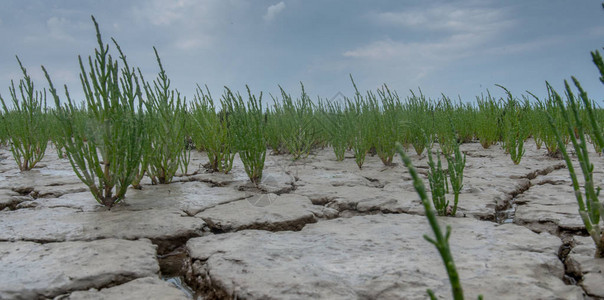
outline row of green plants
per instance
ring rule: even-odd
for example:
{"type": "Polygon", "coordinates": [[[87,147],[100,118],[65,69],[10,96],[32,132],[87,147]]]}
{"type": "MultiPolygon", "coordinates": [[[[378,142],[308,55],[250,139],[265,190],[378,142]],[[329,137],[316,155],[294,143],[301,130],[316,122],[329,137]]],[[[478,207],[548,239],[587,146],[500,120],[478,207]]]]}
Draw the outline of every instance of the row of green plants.
{"type": "MultiPolygon", "coordinates": [[[[227,88],[220,100],[213,99],[209,92],[199,87],[192,101],[187,101],[175,90],[170,90],[170,83],[160,62],[160,74],[152,83],[145,82],[138,71],[130,70],[134,85],[132,93],[134,111],[143,119],[143,126],[149,127],[149,137],[160,136],[168,131],[173,142],[153,148],[157,149],[171,145],[179,145],[181,140],[190,139],[199,150],[209,150],[212,154],[210,162],[214,170],[228,172],[233,151],[233,137],[229,119],[237,115],[233,112],[249,102],[259,107],[251,110],[256,114],[262,137],[258,136],[275,154],[288,153],[295,159],[307,157],[316,147],[332,146],[336,160],[343,161],[346,150],[352,150],[361,169],[367,154],[376,154],[386,166],[391,164],[394,154],[394,144],[399,141],[407,149],[411,148],[421,156],[431,143],[438,142],[443,154],[452,155],[455,143],[479,142],[485,149],[497,144],[501,145],[515,163],[519,163],[524,153],[524,142],[532,136],[538,148],[545,148],[550,156],[560,155],[559,147],[546,115],[552,115],[557,128],[564,128],[562,115],[553,98],[535,99],[523,96],[521,101],[506,90],[507,99],[494,99],[490,94],[480,97],[474,103],[452,102],[447,96],[437,100],[426,99],[421,93],[402,100],[386,86],[362,95],[355,87],[355,97],[339,102],[331,102],[321,99],[311,100],[302,86],[302,95],[296,99],[281,89],[281,97],[273,97],[273,106],[263,106],[261,97],[253,101],[253,96],[239,105],[234,105],[239,96],[227,88]],[[456,129],[456,137],[451,130],[451,126],[456,129]]],[[[23,67],[24,75],[18,88],[11,84],[11,101],[3,101],[3,124],[0,137],[5,144],[9,139],[19,148],[19,136],[27,136],[32,142],[50,140],[57,144],[57,137],[62,135],[53,118],[61,106],[51,108],[46,106],[46,91],[35,90],[31,80],[23,67]]],[[[82,123],[98,114],[87,97],[85,104],[72,101],[70,113],[79,115],[82,123]]],[[[84,89],[91,99],[95,97],[93,83],[83,83],[88,85],[84,89]]],[[[594,108],[597,122],[604,122],[604,114],[600,108],[594,108]]],[[[35,160],[33,153],[24,153],[27,162],[32,163],[30,157],[35,160]]],[[[562,138],[566,145],[570,142],[570,135],[563,133],[562,138]]],[[[168,169],[156,171],[171,173],[174,167],[163,166],[168,169]]],[[[590,143],[594,138],[594,132],[587,130],[590,143]]],[[[27,163],[21,168],[25,170],[33,166],[27,163]]],[[[87,81],[98,77],[84,76],[87,81]]],[[[601,151],[594,142],[597,153],[601,151]]],[[[588,115],[581,113],[583,119],[588,115]]]]}

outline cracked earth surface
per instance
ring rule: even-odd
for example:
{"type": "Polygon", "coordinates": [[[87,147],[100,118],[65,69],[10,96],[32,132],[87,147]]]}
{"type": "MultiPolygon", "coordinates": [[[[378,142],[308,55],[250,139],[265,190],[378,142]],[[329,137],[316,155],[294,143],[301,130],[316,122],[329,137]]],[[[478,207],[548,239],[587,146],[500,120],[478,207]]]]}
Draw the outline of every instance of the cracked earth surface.
{"type": "MultiPolygon", "coordinates": [[[[238,157],[231,174],[207,173],[202,166],[207,160],[204,153],[193,152],[188,174],[181,174],[169,185],[152,185],[144,180],[141,190],[129,189],[126,200],[109,211],[98,204],[72,171],[68,161],[57,157],[51,148],[38,168],[27,172],[19,172],[7,149],[0,149],[0,277],[0,299],[191,299],[352,299],[426,299],[426,289],[431,287],[443,300],[450,296],[448,278],[436,249],[421,236],[431,234],[421,203],[402,164],[384,166],[377,157],[368,156],[362,170],[357,167],[351,154],[338,163],[330,149],[318,149],[307,158],[294,161],[287,155],[267,155],[264,177],[259,187],[250,185],[238,157]]],[[[483,294],[488,299],[598,299],[604,297],[604,259],[593,259],[594,247],[581,222],[567,170],[562,160],[549,157],[528,141],[526,154],[516,166],[498,145],[484,150],[477,142],[461,145],[467,161],[457,217],[439,217],[440,223],[452,226],[451,247],[467,299],[483,294]]],[[[592,153],[596,185],[604,186],[604,159],[592,153]]],[[[424,177],[427,173],[427,158],[411,155],[413,162],[424,177]]]]}

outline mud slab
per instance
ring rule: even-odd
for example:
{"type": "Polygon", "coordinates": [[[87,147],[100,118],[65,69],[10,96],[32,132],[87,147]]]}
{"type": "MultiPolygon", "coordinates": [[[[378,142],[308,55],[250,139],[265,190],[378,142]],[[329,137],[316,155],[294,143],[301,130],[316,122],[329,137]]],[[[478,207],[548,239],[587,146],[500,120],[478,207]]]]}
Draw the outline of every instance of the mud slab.
{"type": "Polygon", "coordinates": [[[41,297],[54,297],[71,291],[86,290],[119,284],[141,277],[156,276],[159,271],[159,266],[155,257],[156,247],[148,240],[131,241],[115,239],[105,239],[89,242],[71,242],[40,244],[29,242],[0,242],[0,299],[35,299],[41,297]]]}
{"type": "Polygon", "coordinates": [[[580,231],[585,228],[581,219],[578,213],[578,207],[572,187],[566,184],[542,184],[533,186],[516,199],[517,208],[514,220],[515,223],[523,225],[537,232],[546,231],[553,233],[563,230],[576,231],[580,231]]]}
{"type": "Polygon", "coordinates": [[[142,211],[115,211],[83,212],[74,209],[61,207],[50,209],[21,209],[14,211],[0,211],[0,241],[24,241],[47,242],[74,241],[82,240],[86,241],[110,237],[131,240],[142,238],[147,238],[157,241],[179,239],[202,235],[202,231],[205,224],[202,219],[190,217],[182,213],[166,210],[160,210],[154,209],[142,211]]]}
{"type": "MultiPolygon", "coordinates": [[[[424,217],[400,214],[390,215],[361,216],[331,220],[308,225],[299,232],[272,232],[253,230],[196,238],[189,241],[187,247],[193,261],[191,278],[215,297],[255,299],[352,299],[356,298],[381,299],[426,299],[426,289],[431,288],[442,297],[449,297],[450,291],[444,267],[434,246],[423,239],[422,234],[431,232],[424,217]]],[[[525,228],[512,224],[499,225],[468,218],[444,218],[439,220],[451,225],[454,229],[451,238],[451,245],[467,297],[474,298],[480,293],[487,299],[582,299],[582,289],[576,286],[568,286],[563,283],[564,268],[557,255],[561,243],[559,238],[545,233],[537,234],[525,228]]]]}
{"type": "MultiPolygon", "coordinates": [[[[299,230],[309,223],[313,223],[317,221],[317,215],[322,218],[329,209],[320,209],[314,206],[308,197],[293,194],[289,195],[261,194],[250,198],[213,207],[195,216],[204,220],[213,231],[222,233],[223,232],[236,231],[244,229],[259,229],[272,231],[295,230],[299,230]]],[[[333,215],[337,214],[336,210],[331,212],[333,215]]]]}
{"type": "Polygon", "coordinates": [[[124,284],[117,286],[100,290],[92,289],[88,291],[77,291],[63,297],[60,297],[56,300],[81,300],[126,299],[137,300],[160,299],[168,299],[179,300],[190,299],[184,293],[169,283],[155,277],[146,277],[133,280],[124,284]]]}
{"type": "MultiPolygon", "coordinates": [[[[30,273],[57,269],[56,264],[79,266],[59,255],[55,247],[82,249],[115,239],[121,244],[136,243],[139,253],[132,256],[134,261],[150,260],[153,269],[124,276],[119,266],[108,265],[107,276],[117,279],[108,283],[104,274],[77,281],[96,281],[74,286],[68,280],[44,281],[28,290],[15,291],[16,284],[0,285],[0,298],[63,297],[84,298],[145,297],[143,291],[166,287],[168,294],[174,291],[158,280],[157,257],[171,256],[173,251],[182,251],[189,280],[208,296],[255,298],[426,298],[425,290],[430,287],[442,298],[449,298],[448,280],[438,253],[421,235],[430,233],[421,204],[406,170],[395,157],[395,165],[384,166],[377,156],[368,155],[362,169],[358,168],[350,152],[342,162],[337,162],[331,149],[316,149],[309,157],[294,161],[287,155],[267,155],[263,179],[259,186],[251,185],[238,157],[230,174],[212,173],[202,167],[207,161],[205,153],[193,152],[188,174],[178,174],[173,184],[153,185],[145,178],[141,190],[129,189],[124,201],[110,210],[100,206],[77,178],[66,159],[59,159],[51,147],[38,167],[29,172],[19,172],[7,149],[0,146],[0,264],[22,264],[21,270],[5,282],[29,282],[30,273]],[[182,245],[188,242],[192,258],[188,258],[182,245]]],[[[498,144],[484,150],[478,143],[463,144],[461,148],[467,159],[457,218],[440,219],[453,227],[452,244],[454,258],[459,268],[467,299],[483,293],[487,299],[537,298],[542,299],[582,299],[582,292],[592,297],[603,297],[601,260],[593,260],[594,242],[585,237],[567,171],[562,160],[550,157],[530,140],[525,143],[527,152],[519,165],[514,165],[498,144]],[[575,286],[569,276],[577,281],[575,286]]],[[[604,186],[604,158],[592,153],[596,185],[604,186]]],[[[427,177],[427,158],[414,154],[410,149],[411,158],[423,179],[427,177]]],[[[87,267],[82,267],[76,275],[87,272],[87,267]]]]}
{"type": "Polygon", "coordinates": [[[604,258],[594,258],[595,249],[591,237],[581,237],[575,236],[574,241],[576,244],[568,256],[566,264],[582,277],[579,282],[579,285],[582,286],[587,294],[592,297],[604,298],[604,258]]]}

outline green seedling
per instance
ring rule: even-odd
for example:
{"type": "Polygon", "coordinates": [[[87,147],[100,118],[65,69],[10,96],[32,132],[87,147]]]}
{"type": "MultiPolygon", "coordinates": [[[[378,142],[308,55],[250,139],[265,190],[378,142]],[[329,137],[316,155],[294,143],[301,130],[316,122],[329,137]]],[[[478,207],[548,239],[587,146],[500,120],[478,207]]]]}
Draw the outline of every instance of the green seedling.
{"type": "MultiPolygon", "coordinates": [[[[459,275],[456,268],[449,244],[449,239],[451,235],[451,227],[447,225],[445,234],[443,234],[439,224],[434,210],[432,207],[428,198],[424,184],[414,167],[410,159],[405,152],[401,144],[397,144],[397,151],[401,157],[404,164],[408,170],[413,180],[413,185],[421,200],[423,205],[426,217],[434,234],[434,239],[424,234],[425,239],[436,247],[441,257],[446,269],[451,286],[453,299],[458,300],[464,299],[464,294],[459,275]]],[[[429,289],[426,291],[431,299],[437,299],[435,293],[429,289]]],[[[477,298],[482,300],[482,295],[477,298]]]]}
{"type": "MultiPolygon", "coordinates": [[[[147,100],[145,103],[147,111],[147,115],[148,121],[145,127],[149,133],[148,158],[147,172],[153,184],[163,184],[170,183],[180,167],[186,173],[190,152],[185,148],[186,132],[186,112],[185,101],[181,96],[179,92],[170,88],[170,81],[164,69],[157,50],[153,47],[160,70],[157,78],[151,84],[142,80],[147,100]]],[[[141,79],[143,78],[139,70],[141,79]]]]}
{"type": "MultiPolygon", "coordinates": [[[[564,142],[555,124],[554,118],[549,114],[548,117],[550,125],[556,137],[560,150],[568,168],[579,209],[579,213],[587,231],[594,242],[596,249],[594,257],[599,258],[604,257],[604,234],[600,225],[600,221],[604,219],[602,212],[604,209],[603,203],[599,201],[600,187],[596,188],[593,176],[594,167],[589,158],[588,149],[583,121],[580,115],[580,107],[574,94],[567,81],[565,81],[565,86],[569,109],[558,93],[547,83],[548,91],[553,98],[561,112],[565,122],[565,128],[568,133],[572,144],[575,150],[584,179],[583,190],[581,189],[574,166],[564,144],[564,142]]],[[[601,145],[604,145],[604,138],[601,138],[602,131],[594,116],[593,108],[587,95],[576,78],[572,77],[573,83],[579,91],[578,97],[584,104],[583,108],[586,109],[589,121],[588,126],[592,126],[591,130],[597,133],[600,137],[595,141],[601,145]]],[[[601,73],[604,77],[604,69],[599,67],[604,65],[601,57],[597,57],[599,53],[595,52],[592,56],[601,73]]]]}
{"type": "Polygon", "coordinates": [[[314,106],[309,96],[307,95],[302,82],[301,87],[302,92],[301,97],[295,100],[280,87],[281,95],[281,105],[278,98],[272,97],[275,103],[273,112],[271,115],[277,126],[279,141],[278,145],[283,145],[292,156],[294,160],[307,157],[314,145],[317,137],[317,133],[313,125],[314,115],[314,106]]]}
{"type": "Polygon", "coordinates": [[[246,172],[251,182],[257,185],[261,182],[266,155],[266,144],[264,130],[264,119],[262,105],[262,93],[257,97],[251,93],[250,89],[246,86],[248,94],[248,98],[247,105],[239,93],[235,94],[227,87],[225,94],[222,99],[222,106],[228,117],[230,129],[233,137],[234,146],[244,166],[246,172]]]}
{"type": "Polygon", "coordinates": [[[209,160],[209,169],[216,172],[229,173],[233,166],[235,154],[232,137],[228,124],[228,117],[221,117],[217,114],[213,99],[207,87],[205,92],[197,85],[197,91],[191,114],[195,125],[191,134],[194,142],[198,148],[205,150],[209,160]]]}
{"type": "Polygon", "coordinates": [[[430,140],[425,139],[425,135],[432,136],[433,126],[429,123],[431,119],[430,114],[434,107],[425,97],[420,90],[419,96],[416,96],[412,90],[412,97],[408,98],[405,107],[403,108],[404,112],[404,124],[407,130],[407,136],[402,137],[402,139],[408,141],[414,148],[417,155],[421,155],[428,146],[430,140]]]}
{"type": "Polygon", "coordinates": [[[351,75],[350,77],[355,90],[355,95],[353,100],[347,99],[347,105],[345,112],[347,124],[352,129],[351,136],[351,146],[355,156],[355,161],[360,170],[364,163],[367,154],[374,144],[375,134],[374,136],[375,126],[374,120],[368,112],[371,111],[371,103],[365,100],[359,91],[351,75]]]}
{"type": "Polygon", "coordinates": [[[572,144],[576,152],[581,170],[583,174],[585,182],[582,191],[572,162],[558,131],[554,126],[553,118],[549,117],[551,126],[555,131],[561,153],[566,162],[573,185],[573,187],[579,208],[579,212],[587,231],[594,241],[596,248],[595,257],[599,258],[604,257],[604,238],[599,224],[601,216],[602,206],[598,199],[600,188],[594,188],[593,171],[593,164],[590,163],[583,125],[578,112],[578,106],[567,82],[565,82],[571,112],[566,109],[560,96],[548,84],[548,88],[561,109],[563,116],[566,121],[568,130],[572,144]],[[578,141],[575,135],[574,129],[578,131],[578,141]]]}
{"type": "Polygon", "coordinates": [[[88,57],[88,71],[83,60],[79,56],[80,77],[86,101],[86,109],[89,116],[83,125],[79,117],[79,109],[69,95],[67,87],[65,87],[66,103],[62,104],[59,96],[46,69],[43,69],[56,105],[55,115],[58,119],[63,132],[61,144],[76,174],[89,188],[97,202],[110,208],[124,198],[128,187],[134,180],[139,170],[143,154],[144,134],[143,121],[135,111],[142,110],[139,80],[133,69],[129,68],[125,56],[114,39],[113,41],[120,55],[119,60],[115,60],[109,53],[109,46],[104,44],[96,20],[92,17],[97,35],[98,49],[95,49],[94,57],[88,57]],[[123,63],[124,67],[120,69],[119,62],[123,63]],[[137,99],[139,106],[135,106],[137,99]]]}
{"type": "Polygon", "coordinates": [[[502,117],[503,129],[502,131],[503,135],[503,147],[510,156],[515,165],[519,164],[525,152],[524,146],[524,142],[528,137],[526,119],[526,107],[528,107],[528,102],[523,106],[512,96],[511,92],[501,85],[496,85],[505,91],[508,97],[504,109],[502,117]]]}
{"type": "Polygon", "coordinates": [[[17,56],[17,61],[20,67],[24,77],[19,82],[18,91],[12,79],[9,89],[12,100],[12,107],[9,107],[3,97],[0,95],[4,114],[2,115],[3,123],[3,128],[10,141],[10,149],[13,157],[22,172],[34,168],[39,161],[43,159],[50,137],[50,130],[48,116],[46,113],[46,90],[36,90],[33,81],[17,56]]]}
{"type": "Polygon", "coordinates": [[[392,163],[395,152],[395,145],[399,137],[398,135],[400,120],[400,114],[397,109],[399,101],[398,95],[390,90],[385,84],[382,88],[377,90],[377,94],[380,99],[381,107],[371,92],[367,93],[369,99],[373,99],[372,109],[374,118],[375,141],[374,145],[377,154],[384,165],[391,165],[392,163]]]}
{"type": "Polygon", "coordinates": [[[436,152],[437,161],[435,162],[433,158],[431,146],[429,146],[427,150],[429,171],[428,174],[428,178],[432,197],[432,201],[437,212],[439,216],[444,216],[448,214],[449,205],[449,201],[445,199],[448,191],[447,176],[445,172],[442,167],[442,162],[440,156],[440,150],[436,152]]]}
{"type": "Polygon", "coordinates": [[[478,109],[475,116],[476,128],[476,135],[484,149],[487,149],[499,141],[501,128],[499,121],[502,113],[502,109],[497,101],[487,92],[486,99],[484,95],[479,98],[477,96],[477,103],[478,109]]]}
{"type": "Polygon", "coordinates": [[[448,173],[451,185],[451,188],[454,194],[454,203],[452,208],[449,215],[455,216],[456,215],[459,199],[460,192],[463,187],[463,173],[465,168],[466,160],[466,154],[461,154],[459,143],[457,141],[458,136],[451,121],[451,129],[455,136],[453,144],[453,155],[447,156],[448,169],[448,173]]]}
{"type": "Polygon", "coordinates": [[[348,117],[345,113],[345,109],[337,102],[327,102],[319,101],[317,114],[315,115],[315,119],[321,126],[323,135],[334,152],[337,161],[344,161],[345,153],[351,142],[351,129],[348,125],[348,117]]]}

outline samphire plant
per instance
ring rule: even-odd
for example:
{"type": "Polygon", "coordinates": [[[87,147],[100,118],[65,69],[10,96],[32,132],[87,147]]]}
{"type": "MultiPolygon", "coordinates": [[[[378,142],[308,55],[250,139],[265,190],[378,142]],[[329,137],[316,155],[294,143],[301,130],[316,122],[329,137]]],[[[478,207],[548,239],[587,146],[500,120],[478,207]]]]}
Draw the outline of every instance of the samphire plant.
{"type": "MultiPolygon", "coordinates": [[[[439,150],[436,151],[436,161],[433,157],[432,150],[432,143],[428,141],[428,147],[427,151],[429,172],[428,170],[428,177],[433,204],[439,216],[455,216],[458,208],[459,196],[463,187],[463,174],[466,162],[466,155],[461,153],[458,139],[458,135],[452,120],[449,118],[448,122],[450,125],[448,129],[452,137],[446,141],[447,147],[451,153],[447,154],[441,153],[445,156],[447,163],[447,170],[444,170],[442,166],[441,154],[439,150]],[[449,183],[454,196],[453,206],[446,198],[446,194],[449,193],[449,183]]],[[[424,139],[428,140],[428,136],[424,135],[424,139]]]]}
{"type": "Polygon", "coordinates": [[[355,95],[353,100],[347,99],[347,105],[344,112],[346,116],[347,126],[351,129],[350,136],[351,140],[350,144],[354,153],[357,166],[361,169],[364,163],[367,154],[374,144],[375,137],[374,132],[375,124],[375,120],[369,112],[372,110],[371,103],[362,96],[357,87],[351,75],[350,77],[355,90],[355,95]]]}
{"type": "MultiPolygon", "coordinates": [[[[556,136],[554,131],[550,125],[549,120],[550,115],[555,126],[559,130],[565,127],[565,122],[560,109],[551,94],[543,100],[541,100],[533,94],[529,93],[536,101],[533,111],[533,116],[531,122],[533,126],[533,130],[532,130],[535,141],[538,145],[542,143],[545,147],[549,156],[553,156],[555,157],[561,154],[556,136]]],[[[567,131],[558,132],[565,146],[570,140],[570,138],[566,132],[567,131]]]]}
{"type": "Polygon", "coordinates": [[[211,94],[206,86],[206,93],[197,85],[195,100],[192,107],[191,115],[193,124],[191,134],[194,142],[198,149],[205,149],[209,160],[209,170],[221,172],[226,174],[232,170],[235,153],[231,134],[228,124],[228,117],[221,118],[217,113],[211,94]]]}
{"type": "Polygon", "coordinates": [[[35,89],[34,83],[17,56],[17,61],[20,67],[24,77],[19,82],[18,91],[12,79],[9,89],[12,100],[12,105],[10,108],[0,94],[0,99],[3,109],[3,126],[10,140],[10,149],[13,156],[21,171],[26,171],[31,169],[44,157],[49,139],[48,115],[46,113],[46,90],[39,91],[35,89]]]}
{"type": "Polygon", "coordinates": [[[155,47],[153,47],[160,70],[157,78],[153,81],[153,85],[143,80],[144,84],[144,89],[147,99],[146,103],[148,121],[145,127],[149,134],[148,161],[148,165],[147,172],[153,184],[163,184],[170,183],[180,166],[185,171],[188,164],[190,152],[185,148],[186,128],[186,112],[185,101],[181,96],[179,92],[170,88],[170,81],[164,69],[157,51],[155,47]]]}
{"type": "MultiPolygon", "coordinates": [[[[579,93],[576,98],[567,80],[565,85],[568,107],[567,108],[562,98],[548,83],[547,88],[561,112],[565,122],[565,127],[577,156],[584,181],[582,190],[573,164],[552,116],[548,115],[549,123],[556,137],[560,150],[568,168],[579,209],[579,213],[586,229],[596,245],[595,258],[604,258],[604,233],[599,222],[604,220],[603,212],[604,208],[603,203],[599,201],[600,187],[596,188],[593,176],[594,166],[590,161],[589,157],[585,131],[585,125],[596,133],[597,138],[593,141],[604,147],[604,139],[601,128],[596,120],[591,102],[577,79],[572,77],[573,82],[579,93]],[[588,125],[584,124],[581,115],[581,106],[578,101],[582,102],[587,115],[588,125]]],[[[594,62],[600,71],[602,81],[604,84],[604,61],[597,50],[591,54],[594,62]]]]}
{"type": "MultiPolygon", "coordinates": [[[[149,162],[152,158],[153,151],[152,146],[152,140],[151,136],[153,133],[149,130],[144,130],[141,134],[141,140],[142,154],[141,161],[135,175],[131,185],[134,189],[142,189],[141,183],[143,179],[147,174],[149,167],[149,162]]],[[[141,125],[144,128],[151,128],[155,121],[150,114],[148,114],[142,109],[137,112],[139,116],[141,125]]],[[[140,81],[143,81],[142,77],[140,81]]]]}
{"type": "Polygon", "coordinates": [[[351,129],[348,123],[348,117],[344,114],[344,109],[339,102],[331,101],[320,101],[318,105],[318,112],[315,116],[316,120],[321,124],[322,132],[334,152],[337,161],[343,161],[345,157],[345,153],[349,146],[351,138],[351,129]]]}
{"type": "Polygon", "coordinates": [[[455,132],[451,130],[453,113],[454,111],[454,106],[449,98],[443,95],[442,98],[432,112],[433,128],[436,137],[437,137],[440,148],[440,150],[445,157],[452,155],[454,142],[457,143],[455,132]]]}
{"type": "Polygon", "coordinates": [[[368,100],[371,104],[369,113],[373,115],[374,119],[372,123],[374,126],[374,147],[378,156],[384,165],[391,165],[395,152],[395,143],[397,142],[400,122],[400,112],[398,108],[399,98],[396,92],[392,92],[386,85],[377,90],[377,95],[380,99],[379,104],[374,94],[368,91],[367,96],[368,100]]]}
{"type": "Polygon", "coordinates": [[[292,156],[293,160],[308,157],[317,137],[317,133],[313,125],[314,115],[314,106],[310,98],[306,92],[301,82],[301,97],[295,100],[280,87],[281,95],[281,105],[278,98],[273,97],[274,103],[274,111],[272,116],[276,121],[280,145],[283,145],[292,156]]]}
{"type": "MultiPolygon", "coordinates": [[[[449,239],[451,235],[451,227],[447,225],[445,235],[442,231],[433,208],[431,206],[422,180],[415,169],[410,159],[406,154],[402,146],[397,143],[397,151],[400,155],[405,166],[408,170],[413,180],[413,185],[421,200],[423,205],[426,217],[434,234],[434,239],[424,234],[425,239],[436,247],[442,259],[446,269],[451,286],[453,299],[458,300],[464,299],[464,294],[459,275],[456,268],[449,244],[449,239]]],[[[434,300],[438,298],[430,288],[427,292],[430,298],[434,300]]],[[[481,294],[477,299],[482,299],[481,294]]]]}
{"type": "Polygon", "coordinates": [[[227,88],[222,100],[222,107],[227,117],[232,134],[234,146],[244,166],[245,171],[252,183],[257,185],[261,182],[266,155],[266,146],[264,130],[264,119],[262,105],[262,93],[257,97],[251,93],[250,89],[246,86],[248,94],[248,99],[247,104],[239,93],[235,94],[227,88]]]}
{"type": "Polygon", "coordinates": [[[279,104],[275,103],[275,109],[271,109],[267,107],[264,114],[265,118],[265,138],[267,145],[271,150],[271,153],[275,155],[285,153],[285,148],[282,142],[282,137],[280,125],[281,121],[281,117],[277,110],[276,106],[279,104]]]}
{"type": "Polygon", "coordinates": [[[477,138],[484,149],[488,149],[492,145],[496,144],[500,137],[500,124],[498,123],[502,110],[497,100],[496,100],[487,92],[487,96],[481,95],[481,98],[477,97],[477,102],[478,110],[475,116],[477,138]]]}
{"type": "Polygon", "coordinates": [[[404,108],[404,119],[403,128],[406,129],[406,134],[401,139],[409,142],[414,148],[417,155],[421,155],[428,146],[431,140],[426,139],[424,135],[430,135],[432,132],[429,115],[434,109],[433,105],[426,98],[419,89],[419,97],[411,90],[412,96],[407,99],[407,102],[404,108]]]}
{"type": "Polygon", "coordinates": [[[427,152],[428,158],[428,164],[429,168],[428,177],[432,199],[435,208],[439,216],[443,216],[449,214],[449,201],[445,198],[448,191],[447,175],[442,167],[441,154],[439,150],[436,151],[436,162],[433,158],[432,151],[432,147],[428,146],[427,152]]]}
{"type": "Polygon", "coordinates": [[[458,135],[452,122],[451,123],[451,129],[454,134],[453,145],[453,154],[448,156],[447,155],[448,172],[448,176],[450,180],[451,188],[454,194],[454,202],[452,208],[449,213],[454,216],[456,215],[459,200],[459,196],[463,187],[463,173],[465,168],[466,160],[466,156],[465,152],[462,157],[462,155],[458,141],[458,135]]]}
{"type": "Polygon", "coordinates": [[[528,137],[528,123],[526,125],[528,102],[523,105],[519,103],[519,101],[513,97],[510,91],[501,85],[497,85],[505,91],[508,97],[504,107],[503,114],[501,118],[502,122],[503,147],[510,156],[515,165],[519,164],[525,152],[524,146],[524,142],[528,137]]]}
{"type": "Polygon", "coordinates": [[[81,57],[79,57],[80,71],[80,78],[86,101],[86,108],[89,114],[85,125],[74,121],[78,111],[77,106],[70,97],[67,87],[65,86],[66,103],[62,103],[48,73],[43,66],[43,70],[50,86],[50,91],[57,107],[55,115],[59,119],[63,133],[63,143],[66,154],[76,174],[89,188],[95,199],[101,204],[110,208],[123,199],[129,186],[137,174],[143,154],[143,126],[141,118],[136,111],[142,109],[140,102],[141,92],[138,78],[133,69],[129,68],[125,57],[116,41],[112,39],[120,55],[119,60],[115,60],[109,53],[109,45],[103,44],[97,21],[92,17],[96,31],[98,46],[93,57],[88,58],[88,71],[81,57]],[[123,68],[118,67],[120,61],[124,64],[123,68]],[[137,99],[139,106],[135,106],[137,99]]]}

